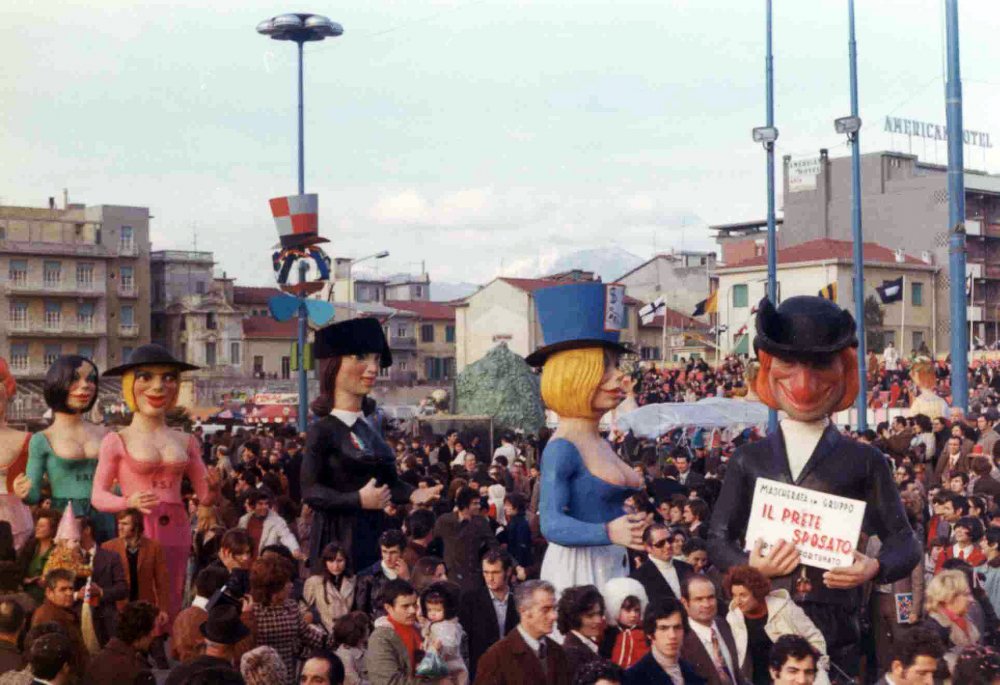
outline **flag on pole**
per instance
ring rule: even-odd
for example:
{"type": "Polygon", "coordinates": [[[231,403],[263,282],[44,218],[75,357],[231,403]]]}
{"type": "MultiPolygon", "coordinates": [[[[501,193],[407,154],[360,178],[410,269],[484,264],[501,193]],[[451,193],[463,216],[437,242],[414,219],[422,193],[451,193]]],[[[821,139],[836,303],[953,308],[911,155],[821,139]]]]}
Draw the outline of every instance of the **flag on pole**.
{"type": "Polygon", "coordinates": [[[648,325],[653,322],[654,319],[661,309],[665,309],[665,303],[662,297],[658,297],[652,302],[647,304],[639,310],[639,315],[643,325],[648,325]]]}
{"type": "Polygon", "coordinates": [[[837,282],[833,282],[822,288],[818,293],[819,297],[836,302],[837,300],[837,282]]]}
{"type": "Polygon", "coordinates": [[[893,280],[884,280],[881,286],[877,286],[875,289],[878,294],[882,304],[889,304],[903,300],[903,277],[893,280]]]}
{"type": "Polygon", "coordinates": [[[704,315],[717,312],[717,303],[718,291],[716,290],[715,292],[711,293],[709,297],[698,303],[692,316],[704,316],[704,315]]]}

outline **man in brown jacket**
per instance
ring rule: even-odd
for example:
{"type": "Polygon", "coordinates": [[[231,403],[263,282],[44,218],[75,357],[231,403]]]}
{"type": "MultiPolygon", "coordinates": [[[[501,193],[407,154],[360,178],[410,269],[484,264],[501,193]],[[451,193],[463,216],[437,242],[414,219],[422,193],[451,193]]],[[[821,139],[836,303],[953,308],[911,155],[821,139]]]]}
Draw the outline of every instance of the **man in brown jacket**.
{"type": "Polygon", "coordinates": [[[129,590],[128,598],[119,602],[119,611],[123,608],[126,602],[139,600],[149,602],[159,609],[164,618],[169,607],[169,582],[164,553],[159,543],[143,535],[143,515],[136,509],[127,509],[118,514],[118,529],[119,537],[105,542],[101,548],[118,554],[125,573],[125,577],[129,590]]]}
{"type": "Polygon", "coordinates": [[[48,622],[55,622],[66,628],[72,647],[71,671],[78,677],[82,677],[88,662],[87,652],[83,640],[77,615],[73,610],[74,600],[74,586],[75,578],[73,572],[66,569],[55,569],[45,575],[45,600],[34,613],[32,617],[32,627],[48,622]]]}
{"type": "Polygon", "coordinates": [[[569,663],[561,646],[546,636],[552,631],[556,617],[555,589],[549,582],[538,580],[533,580],[520,584],[515,591],[515,600],[520,617],[520,624],[504,638],[492,646],[479,660],[475,685],[520,685],[526,683],[542,685],[569,685],[571,679],[569,663]]]}
{"type": "Polygon", "coordinates": [[[224,586],[229,576],[225,569],[215,566],[208,566],[200,571],[195,580],[196,595],[191,605],[179,612],[174,621],[171,633],[170,656],[184,664],[204,654],[205,639],[200,627],[206,622],[208,616],[207,606],[210,600],[220,588],[224,586]]]}

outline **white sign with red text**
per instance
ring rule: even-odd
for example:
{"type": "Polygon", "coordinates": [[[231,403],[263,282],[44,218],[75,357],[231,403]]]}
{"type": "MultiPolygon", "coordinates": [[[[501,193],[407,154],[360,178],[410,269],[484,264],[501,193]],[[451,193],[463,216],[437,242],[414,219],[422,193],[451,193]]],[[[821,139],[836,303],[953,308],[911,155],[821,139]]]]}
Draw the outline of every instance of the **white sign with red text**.
{"type": "Polygon", "coordinates": [[[860,536],[866,505],[863,501],[851,499],[759,477],[755,486],[750,517],[746,533],[746,550],[751,551],[758,538],[765,542],[764,555],[768,553],[772,545],[783,539],[795,545],[799,552],[802,564],[828,570],[840,566],[851,566],[854,562],[853,555],[860,536]]]}

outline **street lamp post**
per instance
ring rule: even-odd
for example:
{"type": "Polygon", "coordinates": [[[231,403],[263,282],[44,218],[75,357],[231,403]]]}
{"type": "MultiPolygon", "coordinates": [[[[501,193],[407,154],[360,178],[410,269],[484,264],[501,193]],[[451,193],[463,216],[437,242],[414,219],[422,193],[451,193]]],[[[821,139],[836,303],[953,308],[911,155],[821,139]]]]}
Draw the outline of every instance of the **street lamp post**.
{"type": "MultiPolygon", "coordinates": [[[[864,274],[860,176],[860,147],[859,134],[862,122],[859,116],[858,103],[857,60],[855,28],[854,0],[848,0],[849,20],[849,61],[851,116],[837,118],[834,123],[836,132],[846,135],[851,146],[852,158],[852,213],[853,267],[854,282],[853,287],[858,347],[857,351],[858,363],[859,389],[856,402],[859,432],[867,430],[867,366],[864,314],[864,274]]],[[[902,350],[904,343],[902,339],[899,346],[902,350]]]]}
{"type": "MultiPolygon", "coordinates": [[[[291,13],[279,15],[259,23],[256,28],[257,32],[273,39],[293,41],[297,44],[298,68],[298,107],[297,112],[298,134],[298,195],[305,195],[304,162],[304,95],[303,72],[303,46],[305,42],[317,42],[329,37],[336,37],[343,34],[343,26],[323,16],[305,13],[291,13]]],[[[304,299],[301,300],[298,311],[298,380],[299,392],[298,425],[300,432],[305,432],[307,425],[308,397],[308,380],[305,365],[305,351],[308,315],[304,299]]],[[[306,262],[301,262],[299,269],[300,284],[305,281],[307,268],[306,262]]]]}
{"type": "MultiPolygon", "coordinates": [[[[766,85],[766,126],[753,128],[753,141],[762,144],[766,152],[767,182],[767,295],[773,305],[777,307],[776,252],[775,185],[774,162],[774,146],[778,136],[778,131],[774,124],[774,97],[772,35],[772,0],[766,0],[766,50],[765,63],[766,85]]],[[[768,431],[772,432],[778,428],[777,412],[773,409],[769,409],[768,431]]]]}

